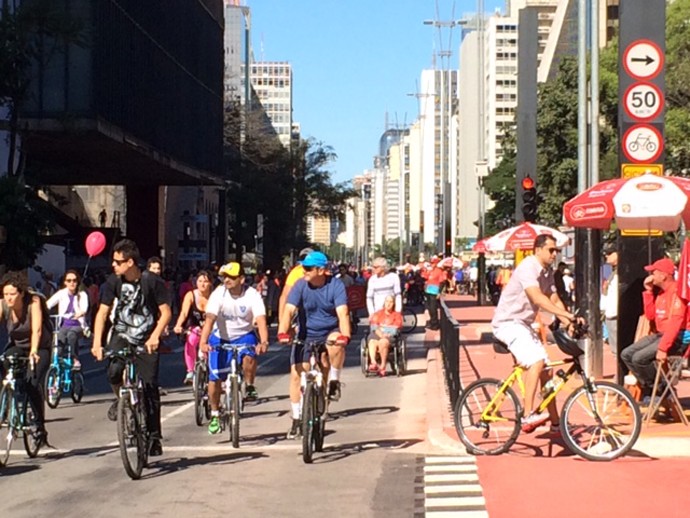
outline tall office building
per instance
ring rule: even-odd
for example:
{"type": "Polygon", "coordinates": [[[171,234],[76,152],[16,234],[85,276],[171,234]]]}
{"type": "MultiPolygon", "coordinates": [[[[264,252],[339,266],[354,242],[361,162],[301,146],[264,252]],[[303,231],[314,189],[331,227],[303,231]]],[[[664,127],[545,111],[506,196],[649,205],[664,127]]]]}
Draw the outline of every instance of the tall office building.
{"type": "Polygon", "coordinates": [[[280,141],[286,148],[290,148],[293,132],[292,109],[292,68],[289,62],[253,62],[250,66],[250,71],[249,75],[252,87],[256,95],[278,136],[280,141]]]}

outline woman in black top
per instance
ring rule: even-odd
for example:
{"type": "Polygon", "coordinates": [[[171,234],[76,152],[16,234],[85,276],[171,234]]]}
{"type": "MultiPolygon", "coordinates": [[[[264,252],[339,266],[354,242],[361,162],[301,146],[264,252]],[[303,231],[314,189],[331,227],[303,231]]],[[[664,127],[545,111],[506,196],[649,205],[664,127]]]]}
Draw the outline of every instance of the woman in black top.
{"type": "Polygon", "coordinates": [[[33,361],[33,369],[27,369],[26,378],[28,382],[28,394],[36,413],[37,420],[45,443],[47,435],[44,426],[44,418],[45,412],[42,388],[47,371],[50,365],[51,331],[49,322],[44,320],[41,296],[28,291],[28,283],[25,276],[19,272],[9,272],[2,278],[2,310],[0,314],[0,320],[6,327],[9,341],[5,350],[6,355],[17,353],[30,357],[33,361]]]}

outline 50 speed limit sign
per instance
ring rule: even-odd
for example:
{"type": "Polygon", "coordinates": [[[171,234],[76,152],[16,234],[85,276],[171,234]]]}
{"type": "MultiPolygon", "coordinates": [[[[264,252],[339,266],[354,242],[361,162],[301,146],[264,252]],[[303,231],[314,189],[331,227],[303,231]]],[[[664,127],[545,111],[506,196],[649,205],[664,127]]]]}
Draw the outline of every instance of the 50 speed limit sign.
{"type": "Polygon", "coordinates": [[[661,112],[664,106],[664,100],[662,91],[656,85],[648,83],[635,83],[629,87],[625,93],[624,100],[624,108],[629,117],[638,120],[647,121],[656,118],[661,112]]]}

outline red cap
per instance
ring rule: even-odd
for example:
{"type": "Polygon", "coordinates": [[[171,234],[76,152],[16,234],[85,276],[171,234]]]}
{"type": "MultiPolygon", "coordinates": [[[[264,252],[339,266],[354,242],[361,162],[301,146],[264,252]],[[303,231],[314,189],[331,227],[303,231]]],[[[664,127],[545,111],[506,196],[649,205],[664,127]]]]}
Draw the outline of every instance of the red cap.
{"type": "Polygon", "coordinates": [[[658,270],[669,275],[673,275],[675,270],[674,263],[670,259],[666,258],[662,258],[649,265],[644,267],[645,271],[652,272],[658,270]]]}
{"type": "Polygon", "coordinates": [[[439,262],[440,260],[438,256],[435,255],[431,257],[430,262],[433,264],[435,264],[439,262]]]}

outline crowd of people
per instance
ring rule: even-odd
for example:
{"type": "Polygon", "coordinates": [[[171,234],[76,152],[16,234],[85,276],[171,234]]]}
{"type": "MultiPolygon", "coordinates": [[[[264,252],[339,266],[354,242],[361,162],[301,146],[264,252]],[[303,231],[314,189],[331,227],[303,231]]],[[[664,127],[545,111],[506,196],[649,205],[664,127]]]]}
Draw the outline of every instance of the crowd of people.
{"type": "MultiPolygon", "coordinates": [[[[376,257],[369,266],[359,269],[347,264],[334,264],[325,254],[307,247],[301,251],[295,265],[288,271],[266,270],[250,276],[241,263],[233,262],[175,276],[157,256],[143,262],[136,244],[127,238],[113,245],[111,273],[93,271],[84,279],[77,270],[68,268],[56,286],[46,273],[39,286],[29,287],[25,272],[9,272],[2,278],[1,318],[10,340],[6,352],[17,352],[31,357],[35,368],[27,373],[31,400],[42,435],[46,441],[43,383],[50,361],[53,330],[49,310],[57,314],[59,353],[72,356],[74,369],[80,369],[79,345],[91,337],[91,353],[98,362],[104,359],[107,351],[134,345],[147,352],[137,357],[137,368],[143,380],[147,412],[147,428],[151,434],[150,455],[162,454],[160,417],[159,354],[165,351],[164,339],[171,331],[181,337],[186,374],[182,383],[191,384],[195,362],[200,354],[207,358],[210,373],[209,394],[211,417],[207,432],[219,434],[220,384],[229,370],[229,357],[221,344],[241,344],[240,360],[245,380],[247,401],[259,397],[255,385],[257,358],[268,350],[270,325],[277,325],[277,342],[291,344],[290,413],[292,419],[288,437],[299,436],[300,374],[309,368],[309,351],[303,344],[316,340],[323,344],[322,355],[329,400],[336,401],[341,397],[340,375],[345,361],[345,348],[352,338],[347,291],[358,287],[366,292],[366,309],[370,327],[367,337],[369,372],[386,377],[389,353],[402,328],[402,304],[424,304],[429,314],[428,329],[439,329],[439,296],[458,288],[455,272],[437,256],[393,268],[385,257],[376,257]]],[[[122,381],[122,360],[108,358],[107,377],[115,396],[106,413],[109,420],[116,420],[119,389],[122,381]]],[[[473,279],[468,269],[466,279],[473,279]]]]}

